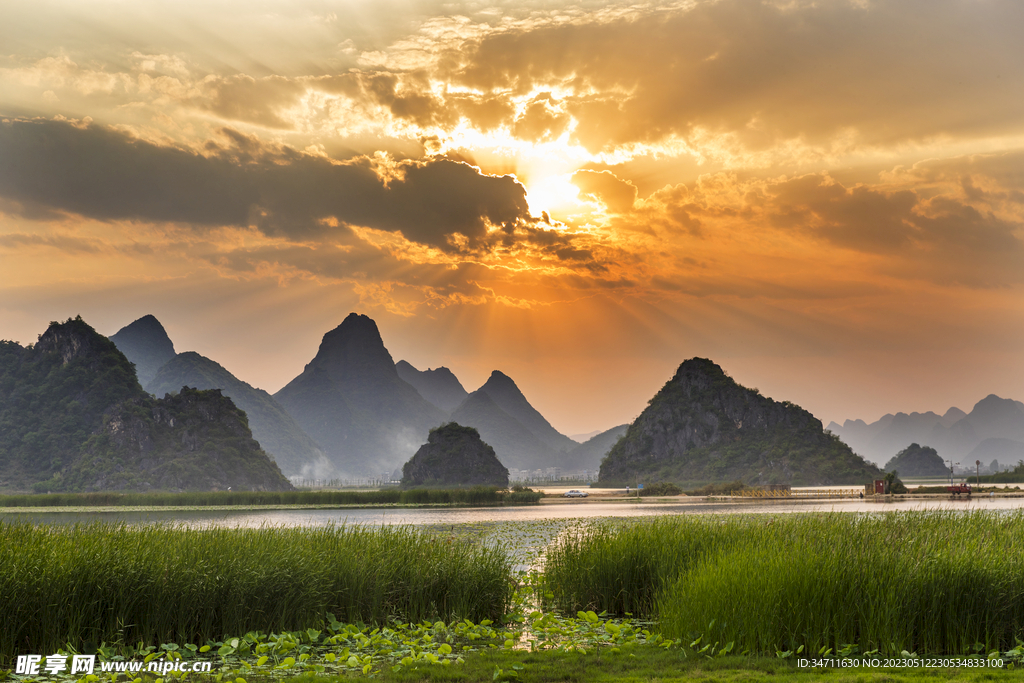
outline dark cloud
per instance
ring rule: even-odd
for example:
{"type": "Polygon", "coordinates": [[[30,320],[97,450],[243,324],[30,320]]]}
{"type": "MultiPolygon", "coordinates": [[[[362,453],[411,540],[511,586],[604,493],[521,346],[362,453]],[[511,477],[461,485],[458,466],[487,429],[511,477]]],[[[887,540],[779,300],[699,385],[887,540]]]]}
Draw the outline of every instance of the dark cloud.
{"type": "Polygon", "coordinates": [[[258,203],[260,191],[246,179],[246,171],[225,159],[201,156],[191,152],[135,140],[121,133],[99,126],[80,127],[64,121],[32,121],[15,120],[0,124],[0,195],[36,210],[59,210],[102,220],[135,219],[162,222],[181,222],[202,225],[246,225],[251,205],[258,203]]]}
{"type": "Polygon", "coordinates": [[[917,194],[909,191],[888,193],[865,187],[846,188],[819,175],[808,175],[773,187],[776,200],[772,216],[773,222],[780,227],[803,225],[814,228],[815,232],[840,245],[866,251],[884,252],[907,246],[918,237],[913,211],[918,202],[917,194]]]}
{"type": "Polygon", "coordinates": [[[411,240],[449,250],[454,249],[450,236],[461,233],[463,245],[473,249],[485,243],[492,225],[513,240],[519,226],[532,224],[524,188],[510,176],[487,176],[467,164],[445,159],[395,163],[382,172],[377,161],[362,157],[341,163],[279,147],[263,147],[257,140],[227,130],[225,145],[209,145],[204,156],[188,150],[156,145],[98,126],[79,126],[63,121],[13,121],[0,124],[0,194],[18,206],[57,210],[103,220],[127,219],[209,226],[257,226],[267,234],[304,237],[343,230],[346,223],[400,233],[411,240]]]}
{"type": "Polygon", "coordinates": [[[900,275],[975,286],[990,286],[1024,281],[1024,224],[975,207],[959,198],[941,194],[928,198],[917,191],[901,190],[897,191],[861,186],[847,188],[823,175],[809,175],[769,187],[767,200],[764,205],[767,219],[776,227],[789,230],[798,229],[838,246],[891,257],[900,264],[900,275]]]}

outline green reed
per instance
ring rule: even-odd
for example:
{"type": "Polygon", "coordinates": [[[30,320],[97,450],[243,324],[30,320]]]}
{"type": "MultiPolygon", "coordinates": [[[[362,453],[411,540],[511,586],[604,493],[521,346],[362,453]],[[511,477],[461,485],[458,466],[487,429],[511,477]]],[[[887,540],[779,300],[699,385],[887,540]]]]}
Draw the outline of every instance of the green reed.
{"type": "Polygon", "coordinates": [[[719,518],[702,515],[684,518],[666,517],[631,522],[611,521],[589,523],[569,530],[548,550],[545,569],[545,583],[555,607],[572,614],[579,610],[605,611],[618,615],[653,616],[659,592],[682,572],[702,558],[717,553],[734,542],[741,532],[735,525],[725,525],[719,518]]]}
{"type": "Polygon", "coordinates": [[[711,518],[691,516],[589,529],[562,539],[548,554],[547,587],[560,607],[636,613],[659,618],[661,631],[669,638],[733,645],[733,652],[770,653],[804,648],[807,653],[856,645],[861,652],[879,649],[883,653],[956,654],[1009,650],[1024,633],[1024,510],[1011,513],[903,512],[878,515],[823,514],[711,518]]]}
{"type": "Polygon", "coordinates": [[[664,633],[678,637],[699,635],[754,652],[831,648],[838,651],[848,644],[889,653],[953,654],[1010,649],[1024,630],[1024,511],[1010,514],[938,512],[894,513],[866,516],[836,514],[778,518],[760,527],[728,551],[707,559],[678,577],[662,594],[660,612],[664,633]]]}
{"type": "Polygon", "coordinates": [[[227,529],[155,525],[135,526],[95,523],[75,526],[39,526],[28,524],[0,524],[0,668],[16,653],[50,653],[68,644],[75,649],[107,643],[199,643],[228,634],[292,630],[324,624],[332,615],[343,622],[383,623],[392,618],[413,621],[442,618],[497,619],[505,614],[514,595],[510,557],[506,551],[400,527],[363,528],[357,527],[227,529]]]}

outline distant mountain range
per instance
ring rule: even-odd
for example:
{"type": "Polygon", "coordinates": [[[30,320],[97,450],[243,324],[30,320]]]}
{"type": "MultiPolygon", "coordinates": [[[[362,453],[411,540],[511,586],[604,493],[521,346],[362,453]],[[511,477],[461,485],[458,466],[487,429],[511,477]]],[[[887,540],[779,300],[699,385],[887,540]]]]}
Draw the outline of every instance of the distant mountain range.
{"type": "Polygon", "coordinates": [[[665,481],[688,486],[738,480],[748,484],[833,485],[845,484],[859,486],[883,476],[881,470],[862,459],[836,437],[825,432],[820,421],[799,406],[786,402],[777,402],[733,381],[720,367],[708,359],[694,358],[681,363],[676,373],[655,396],[601,463],[599,483],[612,486],[665,481]]]}
{"type": "Polygon", "coordinates": [[[0,343],[0,489],[46,491],[155,490],[199,490],[224,489],[280,490],[292,488],[275,464],[253,438],[244,413],[218,391],[185,390],[172,397],[157,400],[142,390],[134,367],[110,340],[100,335],[79,317],[62,323],[52,323],[35,345],[25,348],[13,342],[0,343]]]}
{"type": "Polygon", "coordinates": [[[495,370],[484,385],[470,394],[448,368],[419,370],[406,361],[393,362],[373,319],[353,313],[324,337],[316,355],[303,372],[273,396],[238,379],[217,362],[193,352],[177,353],[161,324],[151,314],[139,319],[110,337],[147,378],[145,389],[156,395],[173,394],[185,386],[202,389],[218,388],[246,412],[255,437],[288,476],[375,477],[396,471],[426,441],[428,430],[450,420],[477,429],[506,467],[523,470],[557,467],[567,471],[595,469],[614,440],[596,438],[582,445],[557,431],[528,401],[511,378],[495,370]]]}
{"type": "Polygon", "coordinates": [[[827,428],[866,458],[877,463],[886,462],[898,452],[915,443],[934,448],[942,459],[960,463],[964,467],[973,468],[977,460],[987,467],[994,459],[1005,465],[1014,464],[1024,458],[1024,403],[990,395],[977,403],[968,414],[954,406],[941,416],[933,412],[888,414],[870,424],[860,420],[846,420],[842,426],[832,421],[827,428]]]}
{"type": "MultiPolygon", "coordinates": [[[[0,412],[27,422],[0,434],[0,486],[42,485],[59,491],[62,476],[75,475],[81,487],[196,486],[194,464],[176,466],[184,478],[164,477],[160,462],[186,456],[172,445],[176,428],[169,422],[139,423],[126,405],[166,406],[163,413],[197,426],[191,411],[244,411],[244,427],[209,439],[256,439],[251,446],[232,448],[246,468],[268,453],[285,475],[312,478],[374,478],[395,472],[426,442],[429,430],[450,421],[475,429],[507,469],[522,470],[561,468],[562,473],[601,469],[601,481],[623,483],[640,474],[688,483],[738,478],[751,483],[840,483],[878,474],[877,468],[854,456],[846,444],[869,459],[884,463],[913,443],[936,449],[939,456],[969,466],[975,459],[1009,465],[1024,458],[1024,403],[990,395],[967,413],[953,407],[944,414],[898,413],[868,424],[860,420],[828,425],[834,437],[822,432],[819,421],[795,405],[775,402],[735,383],[710,360],[693,359],[684,363],[635,423],[596,433],[583,444],[561,433],[531,404],[512,378],[495,369],[482,386],[470,393],[449,368],[419,370],[406,361],[394,362],[373,319],[354,313],[325,335],[316,354],[299,375],[273,396],[240,380],[215,361],[194,352],[178,353],[159,320],[148,314],[103,341],[80,319],[50,328],[33,348],[5,342],[0,352],[0,374],[8,383],[49,381],[30,368],[49,368],[56,358],[73,367],[74,381],[88,384],[67,408],[59,403],[24,414],[17,390],[0,396],[0,412]],[[122,421],[143,436],[126,440],[115,433],[122,421]],[[98,349],[99,357],[81,365],[79,349],[98,349]],[[159,443],[159,459],[146,456],[159,443]],[[147,472],[148,480],[135,477],[134,471],[147,472]]],[[[272,487],[281,484],[268,473],[239,486],[272,487]]],[[[212,426],[198,426],[181,443],[199,443],[212,426]]],[[[223,467],[212,486],[230,480],[223,467]]]]}

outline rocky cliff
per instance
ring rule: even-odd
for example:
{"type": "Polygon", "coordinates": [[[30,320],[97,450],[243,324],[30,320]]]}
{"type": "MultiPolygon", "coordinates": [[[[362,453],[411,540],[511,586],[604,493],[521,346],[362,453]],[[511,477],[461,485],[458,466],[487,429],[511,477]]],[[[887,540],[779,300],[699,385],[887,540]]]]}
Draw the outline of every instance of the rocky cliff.
{"type": "Polygon", "coordinates": [[[823,431],[821,422],[802,408],[787,402],[776,402],[738,384],[711,360],[696,358],[681,363],[674,377],[668,381],[602,462],[599,477],[601,485],[623,485],[641,481],[667,481],[685,485],[741,480],[748,484],[828,485],[833,484],[860,485],[883,474],[879,469],[863,460],[837,438],[823,431]]]}

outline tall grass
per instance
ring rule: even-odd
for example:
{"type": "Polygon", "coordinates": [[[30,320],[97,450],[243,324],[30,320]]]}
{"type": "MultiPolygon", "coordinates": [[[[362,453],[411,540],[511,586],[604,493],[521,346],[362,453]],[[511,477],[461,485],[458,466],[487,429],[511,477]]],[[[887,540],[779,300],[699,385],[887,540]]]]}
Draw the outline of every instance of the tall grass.
{"type": "Polygon", "coordinates": [[[877,649],[885,653],[956,654],[1012,648],[1024,632],[1024,510],[1011,513],[903,512],[875,515],[830,514],[713,518],[690,516],[595,530],[564,539],[549,553],[547,580],[559,607],[603,609],[656,616],[666,637],[734,644],[734,650],[766,653],[803,647],[810,651],[856,644],[863,651],[877,649]]]}
{"type": "Polygon", "coordinates": [[[664,633],[680,637],[700,633],[723,643],[734,641],[737,648],[766,653],[781,650],[835,648],[850,644],[891,653],[963,654],[979,650],[1010,649],[1024,630],[1024,511],[1007,515],[973,512],[894,513],[878,516],[782,517],[760,528],[728,551],[702,561],[664,591],[660,609],[664,633]]]}
{"type": "Polygon", "coordinates": [[[187,492],[121,493],[109,492],[0,495],[0,507],[53,507],[60,506],[79,507],[102,506],[243,506],[270,505],[332,505],[429,504],[472,505],[520,504],[537,502],[542,494],[537,493],[532,496],[488,487],[475,487],[458,489],[431,489],[360,491],[212,492],[187,492]]]}
{"type": "Polygon", "coordinates": [[[605,611],[620,615],[651,616],[655,613],[657,595],[677,576],[701,559],[717,553],[736,542],[743,530],[735,524],[723,525],[720,519],[706,516],[693,516],[684,518],[664,517],[633,522],[611,521],[591,523],[564,535],[548,550],[545,569],[546,586],[556,607],[571,614],[579,610],[605,611]]]}
{"type": "Polygon", "coordinates": [[[381,623],[392,617],[407,620],[466,618],[476,621],[503,617],[512,599],[511,560],[505,551],[422,533],[406,527],[361,528],[357,527],[224,529],[153,525],[137,527],[98,523],[72,526],[0,525],[0,667],[16,653],[49,653],[68,644],[79,650],[87,643],[197,643],[256,630],[267,632],[314,627],[332,615],[344,622],[381,623]]]}

